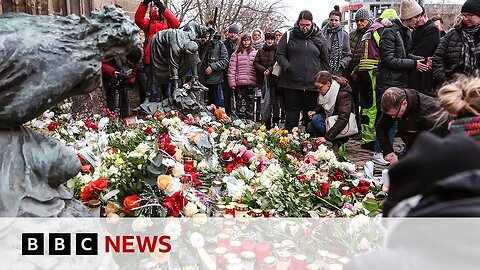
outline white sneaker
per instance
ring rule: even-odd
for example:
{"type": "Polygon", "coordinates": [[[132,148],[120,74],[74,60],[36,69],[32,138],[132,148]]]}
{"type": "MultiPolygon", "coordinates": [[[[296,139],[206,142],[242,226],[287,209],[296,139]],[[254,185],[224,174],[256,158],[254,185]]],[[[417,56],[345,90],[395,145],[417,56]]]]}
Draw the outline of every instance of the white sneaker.
{"type": "Polygon", "coordinates": [[[382,166],[386,166],[390,165],[390,162],[386,161],[383,156],[383,153],[379,152],[381,153],[374,153],[372,161],[373,162],[377,164],[382,166]]]}

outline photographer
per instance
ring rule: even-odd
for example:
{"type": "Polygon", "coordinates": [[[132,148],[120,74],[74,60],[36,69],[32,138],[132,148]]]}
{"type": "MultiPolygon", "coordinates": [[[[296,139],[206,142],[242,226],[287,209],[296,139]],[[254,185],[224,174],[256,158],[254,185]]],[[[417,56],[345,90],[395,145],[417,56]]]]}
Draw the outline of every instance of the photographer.
{"type": "Polygon", "coordinates": [[[128,92],[134,88],[137,66],[138,62],[141,60],[142,54],[141,48],[135,47],[126,56],[116,57],[111,60],[102,63],[102,78],[106,96],[107,106],[111,112],[119,108],[121,117],[124,118],[129,115],[128,92]]]}

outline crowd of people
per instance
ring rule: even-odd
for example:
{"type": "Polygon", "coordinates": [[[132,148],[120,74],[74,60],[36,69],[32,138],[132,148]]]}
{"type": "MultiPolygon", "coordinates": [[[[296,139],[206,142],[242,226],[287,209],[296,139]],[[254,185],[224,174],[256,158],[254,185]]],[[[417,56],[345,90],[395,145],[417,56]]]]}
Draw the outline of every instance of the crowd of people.
{"type": "MultiPolygon", "coordinates": [[[[421,131],[431,131],[443,136],[451,130],[464,130],[475,127],[469,134],[477,133],[478,127],[470,121],[478,121],[480,109],[478,101],[478,79],[456,78],[459,74],[475,77],[480,64],[480,0],[466,0],[453,28],[446,30],[442,18],[437,15],[430,18],[425,9],[414,0],[402,0],[399,12],[388,8],[376,19],[367,8],[361,8],[355,12],[356,29],[347,34],[338,6],[334,7],[323,26],[315,25],[312,13],[307,10],[301,11],[293,27],[285,31],[270,29],[243,29],[237,24],[232,24],[223,32],[208,36],[207,32],[198,33],[195,39],[201,59],[196,67],[199,82],[206,86],[205,103],[224,107],[226,115],[260,122],[269,127],[285,123],[285,129],[291,131],[301,124],[320,143],[330,142],[337,148],[350,138],[361,140],[361,147],[374,151],[373,161],[382,165],[395,164],[401,156],[407,153],[421,131]],[[392,145],[396,134],[407,145],[402,153],[394,153],[392,145]],[[270,104],[260,104],[259,97],[265,94],[264,83],[268,83],[270,104]],[[259,117],[260,105],[271,106],[270,117],[259,117]],[[458,117],[467,117],[469,122],[457,119],[448,128],[448,121],[458,117]],[[358,133],[346,137],[355,127],[358,133]]],[[[163,30],[179,28],[180,22],[160,0],[145,0],[140,3],[135,15],[135,21],[144,34],[144,43],[126,56],[104,63],[103,67],[107,104],[110,109],[120,108],[123,118],[129,114],[128,104],[118,107],[118,97],[126,102],[126,91],[114,90],[119,80],[139,88],[141,101],[159,102],[172,96],[172,78],[159,79],[152,75],[150,44],[153,37],[163,30]]]]}

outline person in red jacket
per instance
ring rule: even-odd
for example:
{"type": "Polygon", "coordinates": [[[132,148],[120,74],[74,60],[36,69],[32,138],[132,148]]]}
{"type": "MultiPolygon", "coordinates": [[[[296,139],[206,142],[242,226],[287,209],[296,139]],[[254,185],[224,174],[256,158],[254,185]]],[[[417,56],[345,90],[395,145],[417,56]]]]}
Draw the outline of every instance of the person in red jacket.
{"type": "MultiPolygon", "coordinates": [[[[150,42],[154,35],[160,31],[171,28],[179,28],[180,22],[170,10],[168,10],[162,2],[158,0],[145,0],[140,3],[135,14],[135,22],[141,30],[143,30],[145,34],[145,42],[144,46],[145,56],[144,60],[145,62],[145,68],[148,76],[150,76],[150,42]],[[145,18],[150,2],[154,2],[150,7],[150,16],[145,18]]],[[[170,97],[171,94],[168,83],[160,86],[152,83],[150,91],[151,92],[149,100],[151,102],[157,102],[158,94],[161,87],[163,99],[170,97]]]]}

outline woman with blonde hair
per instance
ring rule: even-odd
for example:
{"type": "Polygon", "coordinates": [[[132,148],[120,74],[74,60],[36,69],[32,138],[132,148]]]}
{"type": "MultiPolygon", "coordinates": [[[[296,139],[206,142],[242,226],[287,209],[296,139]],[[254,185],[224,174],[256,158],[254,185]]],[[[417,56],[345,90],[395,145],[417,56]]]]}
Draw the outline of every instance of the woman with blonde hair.
{"type": "Polygon", "coordinates": [[[464,132],[471,137],[480,142],[480,77],[471,77],[461,76],[455,81],[442,87],[438,92],[438,99],[443,112],[438,118],[438,124],[444,123],[451,119],[449,126],[449,130],[453,132],[464,132]]]}

